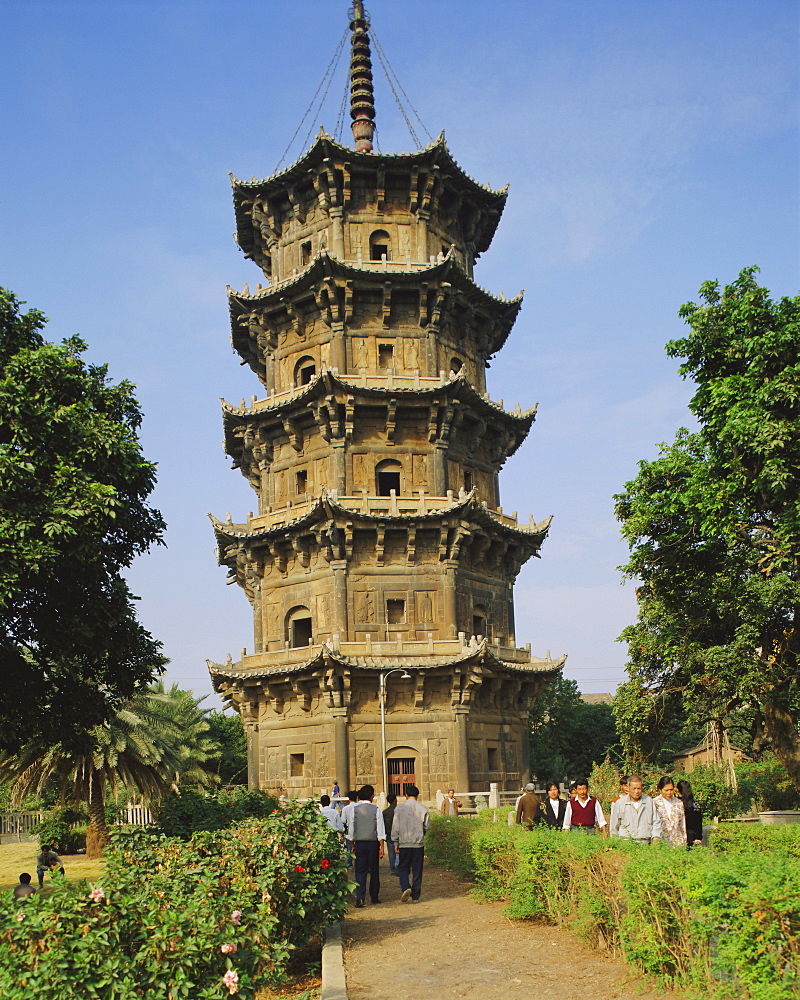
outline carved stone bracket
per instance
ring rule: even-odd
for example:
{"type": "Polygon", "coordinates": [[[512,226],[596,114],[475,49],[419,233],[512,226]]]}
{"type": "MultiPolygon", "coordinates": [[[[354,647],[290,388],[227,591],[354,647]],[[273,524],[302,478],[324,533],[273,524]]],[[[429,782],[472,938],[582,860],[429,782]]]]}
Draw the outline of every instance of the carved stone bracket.
{"type": "Polygon", "coordinates": [[[300,453],[303,449],[303,434],[296,420],[290,417],[283,418],[283,426],[285,431],[294,450],[300,453]]]}

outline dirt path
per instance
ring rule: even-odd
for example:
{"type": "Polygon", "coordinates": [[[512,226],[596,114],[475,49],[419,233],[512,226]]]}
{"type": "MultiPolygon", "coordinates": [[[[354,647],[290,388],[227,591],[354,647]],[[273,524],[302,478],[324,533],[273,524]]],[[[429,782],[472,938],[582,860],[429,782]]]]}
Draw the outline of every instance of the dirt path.
{"type": "Polygon", "coordinates": [[[555,1000],[584,1000],[588,997],[610,1000],[665,1000],[676,995],[652,991],[620,961],[607,959],[593,952],[568,931],[526,922],[512,922],[503,915],[504,903],[479,903],[469,896],[470,886],[456,876],[426,863],[423,879],[422,900],[417,904],[402,904],[397,881],[382,862],[382,905],[351,910],[343,924],[348,1000],[523,1000],[551,998],[555,1000]]]}

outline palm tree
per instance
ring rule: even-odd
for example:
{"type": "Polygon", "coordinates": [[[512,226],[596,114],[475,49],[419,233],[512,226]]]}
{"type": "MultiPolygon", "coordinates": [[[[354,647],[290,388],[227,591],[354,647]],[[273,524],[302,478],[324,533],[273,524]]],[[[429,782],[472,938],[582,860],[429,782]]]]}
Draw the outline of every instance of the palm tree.
{"type": "Polygon", "coordinates": [[[210,785],[215,777],[204,771],[202,764],[217,749],[205,734],[208,727],[205,717],[207,710],[198,709],[200,700],[174,686],[165,692],[163,682],[158,682],[138,694],[106,722],[89,730],[90,745],[85,752],[76,754],[62,744],[47,746],[36,740],[30,741],[16,756],[0,759],[0,775],[12,779],[11,802],[13,808],[29,794],[40,794],[47,784],[55,782],[60,789],[62,801],[85,802],[88,806],[87,857],[99,857],[108,839],[105,809],[108,792],[114,792],[121,786],[140,795],[148,804],[158,800],[185,779],[195,784],[210,785]]]}

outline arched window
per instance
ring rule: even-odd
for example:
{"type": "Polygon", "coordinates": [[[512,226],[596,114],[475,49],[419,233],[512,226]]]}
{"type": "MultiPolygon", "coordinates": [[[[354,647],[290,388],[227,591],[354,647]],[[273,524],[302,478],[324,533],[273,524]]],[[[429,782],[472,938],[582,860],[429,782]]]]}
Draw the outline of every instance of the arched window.
{"type": "Polygon", "coordinates": [[[310,645],[312,640],[312,619],[310,610],[303,606],[296,606],[290,610],[286,617],[286,636],[292,648],[298,648],[310,645]]]}
{"type": "Polygon", "coordinates": [[[458,357],[452,357],[450,363],[450,370],[452,374],[457,375],[461,370],[463,366],[463,362],[458,357]]]}
{"type": "Polygon", "coordinates": [[[316,366],[314,358],[309,355],[300,359],[295,366],[295,370],[294,381],[296,386],[308,385],[316,375],[316,366]]]}
{"type": "Polygon", "coordinates": [[[371,234],[369,242],[370,248],[370,261],[380,261],[385,257],[387,261],[391,259],[391,246],[389,233],[383,230],[376,230],[371,234]]]}
{"type": "Polygon", "coordinates": [[[379,463],[376,467],[376,491],[378,496],[390,496],[392,490],[394,490],[396,495],[400,496],[402,485],[402,466],[400,462],[395,460],[386,460],[379,463]]]}

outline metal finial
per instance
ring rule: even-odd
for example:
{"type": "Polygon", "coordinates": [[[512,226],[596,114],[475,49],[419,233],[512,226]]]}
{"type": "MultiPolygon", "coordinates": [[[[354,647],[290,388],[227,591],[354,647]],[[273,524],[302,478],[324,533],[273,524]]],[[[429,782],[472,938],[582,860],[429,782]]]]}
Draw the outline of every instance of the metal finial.
{"type": "Polygon", "coordinates": [[[351,97],[350,105],[351,127],[357,151],[371,152],[373,148],[372,141],[375,129],[375,114],[372,71],[368,30],[369,21],[365,14],[362,0],[355,0],[352,7],[352,18],[350,23],[351,37],[351,61],[350,65],[351,97]]]}

